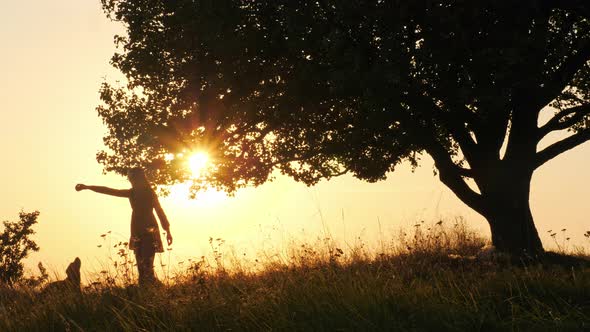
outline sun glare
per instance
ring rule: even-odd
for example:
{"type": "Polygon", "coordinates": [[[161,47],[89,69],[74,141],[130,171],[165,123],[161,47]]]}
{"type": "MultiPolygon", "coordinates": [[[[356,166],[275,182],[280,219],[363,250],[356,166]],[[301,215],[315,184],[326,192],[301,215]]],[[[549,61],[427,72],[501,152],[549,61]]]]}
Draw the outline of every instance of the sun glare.
{"type": "Polygon", "coordinates": [[[196,178],[200,177],[200,176],[203,171],[207,166],[209,159],[208,155],[204,152],[198,152],[191,155],[188,160],[189,167],[193,177],[196,178]]]}
{"type": "MultiPolygon", "coordinates": [[[[190,175],[192,179],[185,182],[174,185],[169,188],[170,192],[168,198],[177,204],[185,206],[189,206],[206,204],[208,206],[214,203],[218,203],[224,201],[228,197],[226,193],[222,191],[218,191],[212,188],[197,193],[197,199],[190,199],[189,196],[190,189],[192,182],[202,176],[206,170],[210,165],[210,157],[205,151],[200,151],[190,154],[186,160],[186,165],[191,174],[190,175]]],[[[169,154],[164,155],[165,160],[172,160],[176,158],[183,158],[185,154],[181,153],[177,155],[169,154]]]]}
{"type": "Polygon", "coordinates": [[[166,198],[172,201],[178,206],[189,207],[198,206],[212,208],[218,208],[218,204],[224,202],[228,197],[226,193],[222,191],[218,191],[212,188],[206,190],[198,193],[197,192],[196,199],[189,198],[189,194],[191,183],[187,183],[177,184],[171,187],[169,196],[166,198]]]}

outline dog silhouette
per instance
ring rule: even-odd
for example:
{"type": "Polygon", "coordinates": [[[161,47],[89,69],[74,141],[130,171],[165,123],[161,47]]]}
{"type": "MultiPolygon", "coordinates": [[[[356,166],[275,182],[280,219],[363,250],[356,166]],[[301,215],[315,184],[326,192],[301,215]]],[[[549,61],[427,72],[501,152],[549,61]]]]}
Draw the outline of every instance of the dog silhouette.
{"type": "Polygon", "coordinates": [[[66,271],[67,279],[63,280],[52,282],[47,285],[44,290],[45,293],[51,293],[67,291],[80,291],[81,278],[80,275],[81,261],[77,256],[74,261],[68,265],[66,271]]]}

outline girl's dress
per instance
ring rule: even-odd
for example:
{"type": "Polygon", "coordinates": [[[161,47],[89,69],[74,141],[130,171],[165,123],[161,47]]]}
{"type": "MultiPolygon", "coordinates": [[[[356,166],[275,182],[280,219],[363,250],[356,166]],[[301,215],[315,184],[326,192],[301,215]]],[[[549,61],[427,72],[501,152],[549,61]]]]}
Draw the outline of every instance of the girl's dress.
{"type": "MultiPolygon", "coordinates": [[[[153,250],[160,253],[164,251],[159,229],[156,219],[153,212],[157,202],[157,197],[155,193],[151,188],[145,189],[138,189],[134,188],[130,190],[129,200],[132,208],[131,227],[131,235],[129,243],[129,248],[135,251],[139,250],[143,251],[145,250],[149,251],[153,250]]],[[[168,229],[168,220],[161,218],[161,222],[164,229],[168,229]]]]}

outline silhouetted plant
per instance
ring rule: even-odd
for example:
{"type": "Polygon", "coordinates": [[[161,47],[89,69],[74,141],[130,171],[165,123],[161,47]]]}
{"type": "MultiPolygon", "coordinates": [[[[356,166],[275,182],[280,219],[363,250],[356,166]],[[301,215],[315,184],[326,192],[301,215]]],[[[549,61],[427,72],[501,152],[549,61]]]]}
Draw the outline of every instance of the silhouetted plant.
{"type": "Polygon", "coordinates": [[[444,253],[458,253],[462,255],[475,255],[480,249],[486,245],[486,240],[474,230],[469,228],[466,221],[462,217],[457,217],[451,221],[451,225],[447,225],[441,220],[434,224],[429,226],[422,226],[427,228],[420,230],[419,227],[415,228],[415,236],[413,239],[414,250],[433,253],[435,252],[444,253]],[[417,240],[416,236],[422,238],[417,240]]]}
{"type": "Polygon", "coordinates": [[[4,230],[0,235],[0,282],[8,284],[12,284],[22,279],[24,271],[23,261],[31,251],[39,251],[38,245],[30,238],[35,232],[32,228],[38,221],[39,212],[35,211],[30,213],[20,212],[18,221],[4,221],[4,230]]]}
{"type": "Polygon", "coordinates": [[[115,239],[111,231],[107,231],[106,233],[101,234],[102,244],[97,245],[98,248],[104,248],[106,253],[109,264],[104,266],[102,270],[98,273],[96,280],[91,283],[90,287],[98,286],[107,287],[115,287],[121,285],[128,286],[134,283],[136,278],[134,266],[136,266],[135,260],[132,257],[131,251],[129,248],[129,242],[115,239]]]}

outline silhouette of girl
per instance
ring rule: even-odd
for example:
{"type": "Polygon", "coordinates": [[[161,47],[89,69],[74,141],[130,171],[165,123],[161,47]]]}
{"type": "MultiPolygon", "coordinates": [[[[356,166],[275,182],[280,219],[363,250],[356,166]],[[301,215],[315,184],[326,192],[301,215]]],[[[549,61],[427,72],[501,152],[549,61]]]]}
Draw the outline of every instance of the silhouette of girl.
{"type": "Polygon", "coordinates": [[[171,245],[173,240],[171,235],[169,222],[163,210],[155,193],[147,179],[144,172],[141,168],[132,168],[128,173],[128,180],[130,181],[132,188],[123,190],[110,188],[101,186],[90,186],[82,184],[75,185],[76,192],[87,189],[99,193],[119,197],[125,197],[129,199],[132,208],[131,227],[131,234],[129,242],[129,248],[133,250],[136,258],[140,285],[150,284],[156,282],[156,279],[153,265],[156,252],[163,252],[163,247],[157,222],[153,212],[154,208],[163,228],[166,232],[167,244],[171,245]]]}

